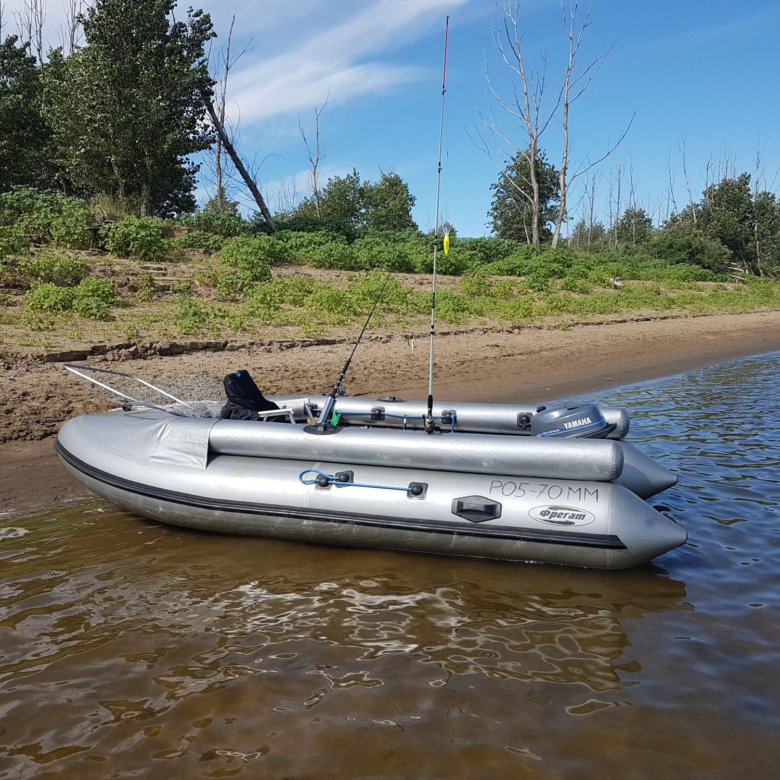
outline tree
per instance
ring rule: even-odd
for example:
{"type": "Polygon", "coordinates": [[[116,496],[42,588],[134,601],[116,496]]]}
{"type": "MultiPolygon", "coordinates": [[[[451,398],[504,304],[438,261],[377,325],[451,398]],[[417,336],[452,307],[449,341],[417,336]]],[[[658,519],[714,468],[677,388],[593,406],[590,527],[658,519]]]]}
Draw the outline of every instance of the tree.
{"type": "Polygon", "coordinates": [[[137,204],[141,214],[155,213],[163,215],[194,209],[195,166],[188,161],[189,155],[207,148],[212,140],[203,121],[206,108],[202,96],[212,88],[203,47],[213,35],[210,17],[201,11],[188,10],[185,22],[172,19],[176,0],[97,0],[82,22],[87,45],[53,67],[49,81],[47,109],[62,163],[77,186],[90,193],[104,192],[137,204]]]}
{"type": "Polygon", "coordinates": [[[501,173],[498,181],[492,185],[493,199],[489,215],[494,233],[500,238],[508,238],[538,246],[539,241],[549,239],[551,232],[547,226],[554,220],[558,203],[559,191],[558,171],[547,161],[545,153],[538,151],[534,166],[529,165],[528,150],[520,150],[501,173]],[[535,172],[536,186],[531,181],[531,170],[535,172]]]}
{"type": "Polygon", "coordinates": [[[411,211],[417,199],[410,193],[408,186],[398,174],[382,172],[380,180],[374,184],[368,183],[363,186],[363,201],[365,209],[365,220],[367,227],[377,230],[417,230],[417,226],[411,215],[411,211]]]}
{"type": "Polygon", "coordinates": [[[750,184],[750,174],[744,173],[735,178],[724,178],[718,183],[707,187],[703,194],[703,200],[698,209],[698,222],[704,234],[719,241],[730,250],[735,261],[746,271],[755,271],[755,236],[754,207],[750,184]]]}
{"type": "Polygon", "coordinates": [[[580,219],[575,225],[573,230],[569,238],[570,245],[579,248],[589,248],[593,245],[606,244],[607,231],[603,224],[599,222],[588,222],[584,219],[580,219]]]}
{"type": "Polygon", "coordinates": [[[647,243],[651,238],[653,229],[652,222],[652,218],[646,213],[644,209],[635,207],[629,207],[623,213],[617,223],[615,228],[616,234],[616,239],[619,244],[630,245],[635,246],[647,243]]]}
{"type": "Polygon", "coordinates": [[[759,273],[763,273],[768,268],[780,266],[780,204],[775,194],[766,191],[755,194],[754,199],[754,235],[756,264],[759,273]]]}
{"type": "Polygon", "coordinates": [[[716,272],[725,272],[732,255],[727,248],[716,239],[706,236],[690,221],[678,221],[667,225],[653,236],[648,244],[648,251],[652,256],[671,264],[683,263],[702,266],[716,272]]]}
{"type": "Polygon", "coordinates": [[[503,30],[494,36],[495,45],[514,82],[511,97],[501,96],[486,71],[485,75],[490,91],[504,112],[520,125],[523,143],[518,145],[511,140],[512,132],[500,130],[492,120],[488,127],[498,139],[512,150],[513,157],[524,154],[527,185],[524,196],[530,206],[530,243],[537,248],[542,237],[536,231],[543,222],[542,209],[541,173],[537,173],[536,162],[541,150],[541,139],[554,118],[560,116],[562,128],[562,147],[557,189],[559,205],[553,219],[552,246],[557,246],[564,222],[567,218],[567,196],[571,183],[607,158],[623,140],[631,124],[626,128],[615,144],[611,145],[597,160],[587,159],[572,172],[570,168],[570,114],[573,104],[583,95],[611,48],[598,55],[582,68],[580,63],[583,40],[590,23],[590,2],[582,19],[578,19],[580,0],[561,0],[564,31],[569,44],[560,88],[551,97],[547,97],[547,59],[545,53],[541,57],[541,66],[537,71],[528,66],[520,18],[520,0],[507,0],[503,8],[503,30]]]}
{"type": "Polygon", "coordinates": [[[18,185],[47,187],[52,183],[53,171],[47,160],[50,131],[41,113],[42,90],[40,70],[35,57],[29,53],[29,44],[20,44],[17,37],[11,35],[0,44],[0,192],[18,185]]]}
{"type": "Polygon", "coordinates": [[[314,224],[321,220],[333,223],[338,223],[351,228],[362,227],[365,223],[365,209],[363,201],[363,185],[358,170],[354,169],[351,173],[341,177],[337,176],[329,178],[325,186],[320,190],[318,202],[313,195],[305,199],[292,214],[292,219],[310,221],[314,224]]]}

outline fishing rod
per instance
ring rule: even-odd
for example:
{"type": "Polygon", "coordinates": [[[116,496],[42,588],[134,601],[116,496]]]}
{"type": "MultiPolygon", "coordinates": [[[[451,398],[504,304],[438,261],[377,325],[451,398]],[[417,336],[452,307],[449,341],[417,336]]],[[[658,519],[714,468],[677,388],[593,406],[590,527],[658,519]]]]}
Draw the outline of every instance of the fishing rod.
{"type": "MultiPolygon", "coordinates": [[[[449,14],[445,21],[445,29],[442,84],[438,148],[438,156],[434,240],[431,300],[431,315],[429,353],[429,373],[427,407],[427,413],[424,419],[424,429],[429,433],[433,433],[435,429],[433,414],[433,384],[434,362],[434,348],[436,329],[436,294],[437,256],[439,240],[439,223],[442,158],[445,96],[446,92],[446,75],[448,40],[449,14]]],[[[448,233],[445,237],[445,252],[446,254],[448,233]]]]}
{"type": "Polygon", "coordinates": [[[388,272],[378,295],[374,302],[360,333],[344,366],[329,395],[322,412],[319,416],[316,428],[320,430],[326,429],[330,420],[334,417],[333,412],[337,396],[344,395],[345,391],[343,383],[357,349],[360,344],[374,313],[384,294],[386,288],[391,277],[391,273],[388,272]]]}

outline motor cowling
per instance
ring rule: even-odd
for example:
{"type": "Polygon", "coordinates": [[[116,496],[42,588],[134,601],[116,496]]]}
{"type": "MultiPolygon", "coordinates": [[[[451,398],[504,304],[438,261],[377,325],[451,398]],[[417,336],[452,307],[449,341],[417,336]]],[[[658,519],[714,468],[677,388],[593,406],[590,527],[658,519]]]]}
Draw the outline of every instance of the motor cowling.
{"type": "Polygon", "coordinates": [[[569,404],[563,403],[549,406],[539,406],[531,421],[531,435],[543,437],[605,438],[616,428],[616,424],[608,424],[597,405],[593,404],[569,404]]]}

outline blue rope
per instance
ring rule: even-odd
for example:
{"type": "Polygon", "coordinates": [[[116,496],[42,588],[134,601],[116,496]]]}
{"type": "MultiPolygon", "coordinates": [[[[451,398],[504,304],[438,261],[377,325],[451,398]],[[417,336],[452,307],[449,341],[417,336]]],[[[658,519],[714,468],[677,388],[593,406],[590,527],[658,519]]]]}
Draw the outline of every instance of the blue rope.
{"type": "Polygon", "coordinates": [[[401,491],[408,493],[409,487],[402,487],[367,483],[345,482],[338,480],[336,476],[316,469],[308,469],[300,472],[298,478],[300,482],[307,485],[316,484],[320,484],[322,487],[334,485],[342,487],[353,486],[368,488],[401,491]],[[325,485],[321,481],[321,477],[328,481],[325,485]],[[314,474],[314,477],[304,477],[308,474],[314,474]]]}

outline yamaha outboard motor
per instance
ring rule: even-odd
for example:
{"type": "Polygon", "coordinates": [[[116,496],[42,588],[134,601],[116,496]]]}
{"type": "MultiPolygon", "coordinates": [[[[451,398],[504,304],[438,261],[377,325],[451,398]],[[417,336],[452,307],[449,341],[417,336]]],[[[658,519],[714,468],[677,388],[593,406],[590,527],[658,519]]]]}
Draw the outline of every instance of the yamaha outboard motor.
{"type": "Polygon", "coordinates": [[[531,435],[542,437],[564,437],[605,438],[616,428],[616,424],[608,424],[596,404],[569,404],[563,403],[550,406],[539,406],[531,421],[531,435]]]}
{"type": "MultiPolygon", "coordinates": [[[[277,404],[265,398],[247,370],[239,370],[225,376],[223,382],[227,398],[227,402],[221,411],[221,418],[226,419],[259,420],[258,412],[274,410],[281,408],[277,404]]],[[[288,418],[282,415],[269,417],[270,421],[288,422],[288,418]]]]}

